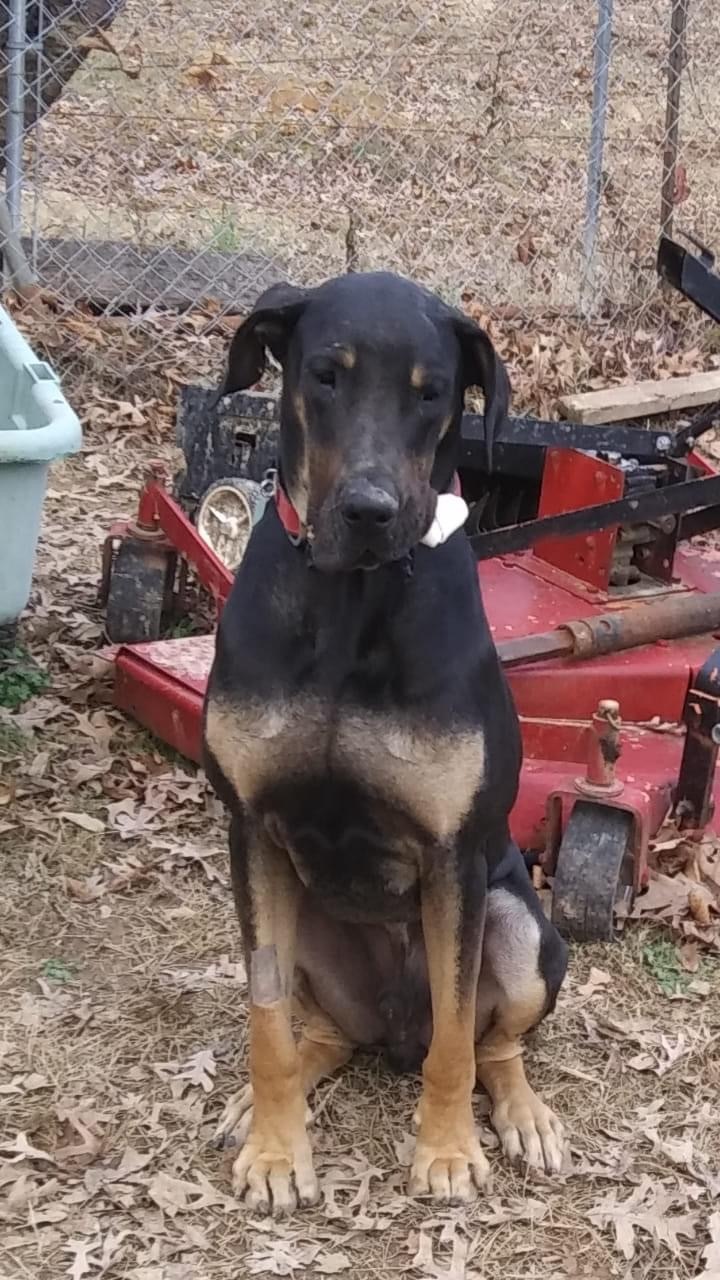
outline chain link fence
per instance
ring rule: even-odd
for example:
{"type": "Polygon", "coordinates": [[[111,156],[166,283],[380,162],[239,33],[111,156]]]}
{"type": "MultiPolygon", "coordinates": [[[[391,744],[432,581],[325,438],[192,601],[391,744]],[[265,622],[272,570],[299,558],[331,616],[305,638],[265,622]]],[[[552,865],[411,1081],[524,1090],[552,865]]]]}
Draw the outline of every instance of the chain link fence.
{"type": "Polygon", "coordinates": [[[498,317],[551,327],[558,317],[602,316],[609,324],[640,313],[657,288],[654,265],[662,215],[720,247],[720,83],[715,66],[720,33],[718,0],[477,0],[295,0],[268,0],[262,7],[215,0],[0,0],[0,39],[8,202],[31,270],[65,316],[84,319],[61,354],[67,367],[89,340],[87,317],[129,316],[136,339],[131,350],[107,343],[98,357],[112,377],[126,377],[136,366],[166,360],[167,342],[192,313],[242,312],[265,286],[279,277],[311,282],[344,270],[384,267],[410,274],[454,302],[465,300],[498,317]],[[22,113],[18,129],[18,69],[24,61],[22,113]]]}

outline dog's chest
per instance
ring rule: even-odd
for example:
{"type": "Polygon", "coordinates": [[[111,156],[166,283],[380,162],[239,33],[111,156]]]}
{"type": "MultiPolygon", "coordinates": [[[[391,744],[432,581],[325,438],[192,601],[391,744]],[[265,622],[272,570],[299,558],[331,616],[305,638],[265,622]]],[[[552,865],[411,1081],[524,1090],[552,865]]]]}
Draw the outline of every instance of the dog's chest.
{"type": "Polygon", "coordinates": [[[242,803],[251,809],[266,809],[269,795],[291,783],[296,790],[350,782],[369,802],[407,819],[434,840],[446,840],[456,833],[485,777],[485,740],[481,731],[461,731],[425,724],[407,717],[329,704],[312,697],[302,697],[272,704],[210,700],[205,731],[208,746],[242,803]]]}

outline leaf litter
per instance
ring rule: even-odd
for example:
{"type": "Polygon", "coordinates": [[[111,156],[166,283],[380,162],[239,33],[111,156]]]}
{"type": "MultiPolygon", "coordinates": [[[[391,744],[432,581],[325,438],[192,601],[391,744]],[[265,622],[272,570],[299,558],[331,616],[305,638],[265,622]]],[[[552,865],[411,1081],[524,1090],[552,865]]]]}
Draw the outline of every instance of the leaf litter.
{"type": "MultiPolygon", "coordinates": [[[[228,1158],[210,1143],[224,1101],[245,1077],[245,973],[228,883],[224,819],[198,771],[174,759],[111,706],[97,589],[102,542],[112,517],[133,513],[147,460],[158,456],[174,468],[173,421],[178,383],[216,378],[230,330],[212,304],[183,318],[64,316],[50,304],[42,315],[18,317],[36,348],[69,370],[66,388],[87,426],[84,451],[54,466],[30,609],[23,624],[31,657],[52,677],[49,686],[13,713],[0,709],[1,738],[16,743],[3,762],[1,839],[5,887],[0,913],[6,974],[0,1043],[0,1212],[5,1246],[37,1280],[103,1275],[124,1280],[227,1280],[240,1274],[381,1276],[406,1273],[435,1280],[499,1280],[513,1274],[587,1280],[651,1271],[658,1257],[688,1280],[720,1280],[720,1117],[718,1113],[720,1009],[716,972],[705,967],[718,946],[720,870],[713,845],[689,846],[670,830],[655,843],[652,885],[638,901],[621,947],[576,950],[557,1012],[531,1039],[527,1061],[532,1082],[565,1120],[573,1152],[569,1167],[554,1181],[512,1169],[489,1143],[495,1190],[466,1209],[444,1211],[409,1200],[403,1188],[415,1141],[408,1131],[419,1082],[395,1079],[367,1056],[318,1092],[313,1139],[323,1195],[319,1207],[284,1224],[255,1219],[232,1196],[228,1158]],[[670,999],[647,970],[638,937],[659,928],[673,939],[687,984],[670,999]],[[151,350],[155,357],[131,388],[112,385],[98,359],[120,341],[129,363],[151,350]],[[42,975],[54,958],[72,975],[66,983],[42,975]]],[[[464,306],[488,325],[511,366],[516,404],[548,417],[565,390],[697,368],[699,353],[688,355],[688,315],[657,311],[657,323],[584,326],[555,315],[550,329],[515,316],[493,317],[470,295],[464,306]]],[[[517,252],[532,265],[535,239],[522,231],[517,252]]]]}

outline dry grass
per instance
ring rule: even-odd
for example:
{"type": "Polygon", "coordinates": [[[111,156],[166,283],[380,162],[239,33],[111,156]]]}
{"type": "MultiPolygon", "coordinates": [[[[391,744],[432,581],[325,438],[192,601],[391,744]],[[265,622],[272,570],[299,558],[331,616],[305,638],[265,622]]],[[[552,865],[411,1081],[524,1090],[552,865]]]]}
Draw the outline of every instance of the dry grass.
{"type": "MultiPolygon", "coordinates": [[[[572,1146],[564,1175],[553,1181],[510,1168],[494,1147],[481,1097],[476,1104],[494,1167],[495,1192],[465,1211],[410,1203],[403,1192],[416,1080],[391,1078],[373,1057],[363,1057],[318,1092],[319,1114],[314,1141],[325,1196],[318,1210],[278,1226],[255,1219],[231,1199],[226,1159],[209,1142],[224,1101],[243,1072],[244,994],[238,935],[226,880],[223,817],[200,779],[112,709],[96,656],[102,621],[95,600],[101,537],[112,515],[132,510],[143,467],[150,456],[173,457],[170,423],[173,378],[157,373],[125,401],[87,369],[84,379],[85,452],[53,470],[34,596],[22,632],[31,652],[51,676],[51,686],[16,715],[0,719],[0,816],[2,984],[0,1051],[0,1277],[4,1280],[107,1277],[111,1280],[208,1280],[262,1274],[491,1280],[694,1280],[702,1271],[720,1179],[720,989],[717,962],[706,956],[694,977],[678,969],[672,944],[636,928],[619,947],[577,950],[557,1013],[534,1037],[527,1053],[531,1077],[565,1121],[572,1146]]],[[[505,329],[523,398],[532,401],[540,356],[523,328],[505,329]]],[[[220,340],[184,339],[176,364],[217,370],[220,340]]],[[[114,337],[134,341],[130,321],[114,337]]],[[[551,361],[544,385],[561,376],[551,361]]]]}

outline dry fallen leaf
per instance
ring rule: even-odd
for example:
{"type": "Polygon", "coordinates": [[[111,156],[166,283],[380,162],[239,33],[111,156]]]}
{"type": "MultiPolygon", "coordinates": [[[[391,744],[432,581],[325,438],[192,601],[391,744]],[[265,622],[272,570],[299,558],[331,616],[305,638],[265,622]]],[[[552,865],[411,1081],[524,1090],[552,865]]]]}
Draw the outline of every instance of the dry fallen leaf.
{"type": "Polygon", "coordinates": [[[12,1144],[0,1143],[0,1154],[7,1153],[12,1163],[25,1158],[55,1163],[55,1158],[47,1152],[31,1145],[28,1141],[25,1134],[21,1132],[16,1137],[12,1144]]]}
{"type": "Polygon", "coordinates": [[[346,1253],[339,1251],[319,1255],[314,1262],[314,1270],[322,1275],[336,1275],[348,1270],[352,1266],[352,1262],[346,1253]]]}
{"type": "Polygon", "coordinates": [[[585,983],[578,987],[578,994],[586,998],[589,998],[612,983],[612,978],[610,974],[603,970],[591,966],[589,978],[585,983]]]}
{"type": "Polygon", "coordinates": [[[95,834],[99,834],[105,831],[105,823],[99,819],[85,813],[77,812],[61,811],[57,816],[88,832],[95,834]]]}
{"type": "Polygon", "coordinates": [[[73,1259],[71,1264],[66,1270],[65,1274],[71,1276],[72,1280],[80,1280],[93,1268],[97,1266],[96,1260],[90,1258],[89,1254],[98,1248],[98,1242],[92,1242],[85,1240],[76,1240],[70,1239],[64,1251],[73,1253],[73,1259]]]}
{"type": "Polygon", "coordinates": [[[705,1265],[704,1270],[694,1280],[720,1280],[720,1212],[716,1211],[709,1216],[708,1223],[708,1229],[711,1239],[711,1243],[703,1249],[702,1255],[705,1265]]]}
{"type": "Polygon", "coordinates": [[[639,1186],[623,1201],[615,1189],[589,1211],[588,1216],[592,1222],[601,1227],[612,1225],[617,1249],[627,1261],[632,1261],[636,1252],[635,1232],[639,1230],[653,1237],[655,1241],[664,1245],[677,1256],[682,1248],[678,1237],[693,1238],[696,1232],[699,1216],[698,1212],[673,1215],[667,1212],[680,1198],[677,1186],[670,1190],[646,1177],[639,1186]]]}
{"type": "Polygon", "coordinates": [[[710,907],[712,900],[709,894],[701,889],[697,888],[690,891],[688,895],[688,906],[691,914],[700,926],[707,926],[711,924],[710,911],[710,907]]]}

